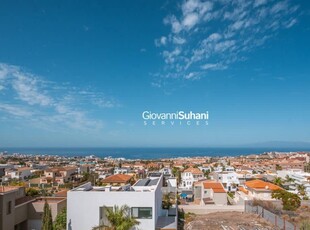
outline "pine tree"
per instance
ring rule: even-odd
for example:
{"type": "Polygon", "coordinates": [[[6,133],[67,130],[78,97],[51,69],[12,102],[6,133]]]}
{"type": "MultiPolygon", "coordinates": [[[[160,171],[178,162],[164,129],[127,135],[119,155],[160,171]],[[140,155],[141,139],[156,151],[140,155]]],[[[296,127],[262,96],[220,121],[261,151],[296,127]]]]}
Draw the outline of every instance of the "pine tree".
{"type": "Polygon", "coordinates": [[[49,205],[45,199],[44,210],[42,221],[42,230],[53,230],[53,225],[51,209],[49,206],[49,205]]]}

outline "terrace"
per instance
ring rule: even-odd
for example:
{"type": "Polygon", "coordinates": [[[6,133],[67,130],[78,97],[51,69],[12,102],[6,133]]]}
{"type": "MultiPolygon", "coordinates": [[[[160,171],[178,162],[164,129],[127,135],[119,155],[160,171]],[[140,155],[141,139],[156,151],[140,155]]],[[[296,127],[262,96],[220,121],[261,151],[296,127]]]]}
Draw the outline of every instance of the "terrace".
{"type": "Polygon", "coordinates": [[[118,186],[113,186],[109,185],[105,186],[95,186],[91,185],[91,182],[88,182],[78,187],[71,190],[73,192],[82,191],[87,192],[91,191],[94,192],[150,192],[155,190],[160,180],[161,179],[157,178],[152,177],[152,178],[141,179],[137,181],[134,185],[127,184],[118,186]]]}

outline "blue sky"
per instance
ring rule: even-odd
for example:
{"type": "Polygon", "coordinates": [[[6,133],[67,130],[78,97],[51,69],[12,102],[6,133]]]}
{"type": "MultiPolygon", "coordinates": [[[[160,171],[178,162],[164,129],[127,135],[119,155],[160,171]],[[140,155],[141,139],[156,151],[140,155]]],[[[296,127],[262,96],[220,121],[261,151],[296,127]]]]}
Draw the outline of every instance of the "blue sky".
{"type": "Polygon", "coordinates": [[[59,146],[95,147],[102,146],[194,146],[227,146],[270,141],[310,141],[310,45],[310,1],[269,0],[202,1],[190,0],[186,1],[92,1],[88,2],[66,1],[3,1],[0,10],[0,146],[59,146]],[[141,113],[146,110],[157,112],[193,111],[198,112],[209,111],[210,118],[208,126],[144,126],[141,113]]]}

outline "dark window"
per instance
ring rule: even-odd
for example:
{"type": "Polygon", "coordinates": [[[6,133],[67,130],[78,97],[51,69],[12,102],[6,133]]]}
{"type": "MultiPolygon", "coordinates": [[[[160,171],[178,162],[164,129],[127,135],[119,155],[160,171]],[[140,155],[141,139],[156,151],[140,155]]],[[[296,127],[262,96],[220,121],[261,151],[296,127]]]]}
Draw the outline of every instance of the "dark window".
{"type": "Polygon", "coordinates": [[[7,215],[11,214],[12,210],[12,201],[9,201],[7,204],[7,215]]]}
{"type": "Polygon", "coordinates": [[[152,208],[150,207],[135,207],[131,208],[131,213],[132,217],[140,219],[152,219],[152,208]]]}

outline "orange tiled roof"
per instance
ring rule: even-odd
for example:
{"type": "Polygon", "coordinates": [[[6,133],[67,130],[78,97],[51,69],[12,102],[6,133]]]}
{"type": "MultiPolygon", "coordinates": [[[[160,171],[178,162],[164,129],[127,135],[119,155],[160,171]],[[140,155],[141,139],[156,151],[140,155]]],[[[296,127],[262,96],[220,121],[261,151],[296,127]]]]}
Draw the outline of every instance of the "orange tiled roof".
{"type": "Polygon", "coordinates": [[[200,169],[191,167],[183,171],[186,172],[191,172],[193,174],[203,174],[203,173],[200,169]]]}
{"type": "Polygon", "coordinates": [[[213,193],[226,193],[224,189],[222,184],[219,182],[204,182],[203,185],[204,185],[204,189],[211,189],[215,192],[213,193]]]}
{"type": "Polygon", "coordinates": [[[256,180],[258,179],[250,181],[245,182],[245,185],[250,188],[255,189],[262,189],[273,190],[277,190],[282,189],[282,188],[274,184],[267,182],[261,181],[263,180],[256,180]]]}
{"type": "Polygon", "coordinates": [[[238,189],[246,194],[248,194],[248,191],[243,187],[238,187],[238,189]]]}
{"type": "Polygon", "coordinates": [[[110,176],[106,178],[101,182],[105,183],[125,183],[129,181],[132,177],[132,176],[124,174],[117,174],[110,176]]]}

